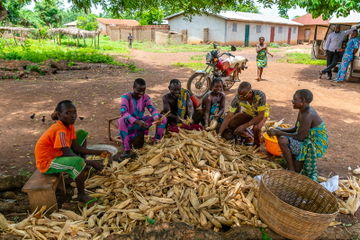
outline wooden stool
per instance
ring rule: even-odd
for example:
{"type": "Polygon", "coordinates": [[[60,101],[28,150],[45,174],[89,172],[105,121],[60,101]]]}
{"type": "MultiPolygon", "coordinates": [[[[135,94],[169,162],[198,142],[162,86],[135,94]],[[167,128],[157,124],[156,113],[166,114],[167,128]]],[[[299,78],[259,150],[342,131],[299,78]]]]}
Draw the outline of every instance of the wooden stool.
{"type": "Polygon", "coordinates": [[[46,206],[48,209],[51,208],[57,211],[58,207],[56,196],[56,192],[57,186],[65,195],[66,193],[64,179],[62,173],[58,174],[45,175],[36,170],[25,184],[22,189],[22,191],[27,193],[28,195],[31,210],[34,211],[36,208],[39,209],[43,206],[46,206]]]}
{"type": "Polygon", "coordinates": [[[116,118],[109,119],[108,122],[108,134],[109,140],[118,144],[121,144],[122,142],[121,137],[120,139],[117,133],[116,135],[118,136],[112,136],[114,131],[118,132],[118,129],[117,122],[120,117],[114,117],[116,118]]]}

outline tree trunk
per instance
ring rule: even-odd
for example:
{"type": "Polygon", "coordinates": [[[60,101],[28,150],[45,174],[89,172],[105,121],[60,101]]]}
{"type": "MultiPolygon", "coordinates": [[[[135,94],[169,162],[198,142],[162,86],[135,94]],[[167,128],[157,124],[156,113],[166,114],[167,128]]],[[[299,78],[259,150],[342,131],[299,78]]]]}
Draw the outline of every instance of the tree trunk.
{"type": "Polygon", "coordinates": [[[7,11],[3,5],[2,1],[0,1],[0,21],[4,20],[7,16],[7,14],[8,16],[7,11]]]}

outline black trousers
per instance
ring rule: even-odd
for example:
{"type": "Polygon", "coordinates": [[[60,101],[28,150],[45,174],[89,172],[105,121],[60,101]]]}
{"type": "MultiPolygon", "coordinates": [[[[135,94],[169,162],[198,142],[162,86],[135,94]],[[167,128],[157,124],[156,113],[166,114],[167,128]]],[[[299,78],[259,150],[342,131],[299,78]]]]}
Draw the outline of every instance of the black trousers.
{"type": "Polygon", "coordinates": [[[332,52],[327,50],[326,52],[327,60],[327,67],[324,69],[322,71],[323,74],[327,73],[329,77],[332,77],[332,69],[336,66],[339,59],[339,52],[332,52]]]}

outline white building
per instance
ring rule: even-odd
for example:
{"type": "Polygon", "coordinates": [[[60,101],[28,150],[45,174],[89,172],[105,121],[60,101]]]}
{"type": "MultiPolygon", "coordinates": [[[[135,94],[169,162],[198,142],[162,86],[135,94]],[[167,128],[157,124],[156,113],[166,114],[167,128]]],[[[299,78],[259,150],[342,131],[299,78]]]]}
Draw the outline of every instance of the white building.
{"type": "Polygon", "coordinates": [[[165,18],[169,23],[170,31],[173,31],[185,34],[189,43],[216,42],[222,44],[230,44],[243,46],[256,45],[258,42],[259,37],[265,37],[266,42],[286,43],[291,44],[297,44],[298,28],[301,24],[290,20],[275,16],[270,16],[259,14],[241,12],[227,11],[222,11],[218,14],[198,15],[191,16],[191,20],[185,18],[182,12],[174,14],[165,18]]]}

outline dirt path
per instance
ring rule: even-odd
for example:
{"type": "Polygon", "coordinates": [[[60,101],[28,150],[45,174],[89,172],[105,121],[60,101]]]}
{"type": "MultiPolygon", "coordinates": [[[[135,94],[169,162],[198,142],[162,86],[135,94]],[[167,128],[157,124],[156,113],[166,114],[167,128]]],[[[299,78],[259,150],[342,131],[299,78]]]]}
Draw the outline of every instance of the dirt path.
{"type": "MultiPolygon", "coordinates": [[[[185,83],[193,70],[171,67],[172,63],[189,61],[190,56],[198,55],[202,53],[150,53],[132,49],[132,60],[136,62],[137,66],[143,68],[145,72],[132,73],[116,68],[100,68],[83,71],[68,71],[50,76],[43,76],[21,80],[6,80],[0,81],[0,122],[0,142],[1,146],[0,159],[0,173],[13,173],[34,168],[33,153],[34,144],[43,131],[51,124],[50,115],[57,102],[64,99],[71,99],[77,104],[79,116],[84,116],[84,120],[77,120],[77,128],[83,128],[91,132],[90,143],[107,143],[106,120],[118,114],[119,97],[122,93],[131,90],[133,79],[137,77],[144,77],[148,83],[148,92],[153,98],[156,105],[161,108],[161,97],[167,90],[168,81],[173,78],[178,78],[185,83]],[[29,117],[35,112],[35,120],[29,117]],[[45,124],[40,120],[45,116],[45,124]]],[[[243,73],[242,80],[251,82],[253,87],[264,91],[272,108],[270,118],[277,119],[285,118],[285,122],[292,123],[296,120],[296,113],[292,108],[290,101],[295,90],[306,87],[314,92],[314,106],[323,118],[327,125],[330,137],[330,146],[325,158],[319,161],[319,169],[321,174],[339,173],[343,176],[348,173],[349,165],[353,168],[360,164],[357,158],[360,150],[360,109],[359,105],[360,95],[360,83],[349,83],[333,86],[327,80],[317,80],[318,72],[322,67],[316,66],[300,65],[274,62],[277,59],[270,59],[269,68],[265,69],[264,76],[267,81],[255,82],[256,70],[253,49],[244,49],[235,53],[243,55],[249,59],[249,69],[243,73]]],[[[294,48],[309,49],[305,46],[280,49],[277,53],[277,57],[294,48]]],[[[227,94],[227,103],[235,96],[236,85],[227,94]]]]}

